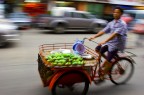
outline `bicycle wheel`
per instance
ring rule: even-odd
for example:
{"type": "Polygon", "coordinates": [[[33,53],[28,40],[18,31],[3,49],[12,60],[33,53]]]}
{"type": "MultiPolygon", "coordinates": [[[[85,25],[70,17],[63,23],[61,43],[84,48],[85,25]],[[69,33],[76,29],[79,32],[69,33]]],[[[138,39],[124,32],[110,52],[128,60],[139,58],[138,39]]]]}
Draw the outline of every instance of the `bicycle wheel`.
{"type": "Polygon", "coordinates": [[[124,84],[129,81],[129,80],[132,76],[134,72],[134,65],[131,60],[130,60],[127,58],[120,58],[120,59],[116,61],[116,63],[112,65],[109,76],[111,81],[111,82],[117,85],[124,84]]]}
{"type": "Polygon", "coordinates": [[[76,72],[72,71],[74,72],[69,72],[61,76],[55,83],[53,88],[52,89],[52,95],[86,95],[87,92],[89,87],[89,82],[87,78],[81,73],[80,72],[76,72]]]}

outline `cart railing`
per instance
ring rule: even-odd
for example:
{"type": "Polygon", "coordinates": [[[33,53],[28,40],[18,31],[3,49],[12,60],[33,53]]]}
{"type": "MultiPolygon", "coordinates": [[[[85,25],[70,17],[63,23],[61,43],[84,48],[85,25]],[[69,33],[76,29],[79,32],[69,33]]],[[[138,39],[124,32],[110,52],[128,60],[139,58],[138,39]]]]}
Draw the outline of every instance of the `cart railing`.
{"type": "MultiPolygon", "coordinates": [[[[42,60],[46,66],[50,67],[51,65],[51,63],[46,60],[45,57],[45,56],[50,54],[51,51],[59,49],[69,49],[72,53],[73,51],[73,45],[75,44],[71,43],[57,43],[53,44],[44,44],[39,46],[39,55],[41,56],[42,60]]],[[[84,64],[85,62],[86,64],[80,66],[94,66],[96,64],[96,60],[95,59],[97,58],[98,54],[92,49],[87,46],[84,45],[85,49],[85,53],[84,51],[85,54],[89,54],[93,56],[93,59],[89,60],[84,60],[84,64]]],[[[69,67],[67,66],[54,66],[57,67],[69,67]]],[[[68,66],[71,67],[73,66],[68,66]]]]}
{"type": "MultiPolygon", "coordinates": [[[[39,48],[40,52],[45,53],[45,52],[49,52],[53,50],[60,49],[70,49],[72,52],[72,49],[73,43],[57,43],[53,44],[44,44],[39,46],[39,48]]],[[[85,53],[90,54],[94,56],[97,56],[97,52],[96,54],[95,51],[89,47],[85,45],[84,44],[86,51],[85,49],[85,53]]]]}

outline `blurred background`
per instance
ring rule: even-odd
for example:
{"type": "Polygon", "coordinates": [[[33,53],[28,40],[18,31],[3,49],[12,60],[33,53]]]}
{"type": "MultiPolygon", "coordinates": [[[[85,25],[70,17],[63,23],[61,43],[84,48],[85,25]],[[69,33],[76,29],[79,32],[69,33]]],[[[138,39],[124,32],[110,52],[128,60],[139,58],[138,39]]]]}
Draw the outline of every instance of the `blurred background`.
{"type": "MultiPolygon", "coordinates": [[[[112,15],[114,7],[118,6],[124,9],[124,13],[121,19],[122,19],[127,23],[129,31],[138,34],[143,34],[144,32],[143,26],[144,24],[144,20],[143,22],[144,16],[144,1],[142,0],[0,0],[0,14],[1,22],[5,21],[7,24],[5,22],[5,27],[9,22],[9,27],[12,27],[12,23],[16,30],[33,29],[40,29],[45,30],[50,29],[48,30],[53,30],[53,33],[64,33],[66,29],[82,29],[90,31],[94,33],[96,33],[106,25],[109,21],[113,20],[113,15],[112,15]],[[11,26],[10,25],[11,22],[11,26]]],[[[16,40],[15,35],[16,37],[20,34],[16,35],[20,31],[16,31],[9,40],[13,40],[11,38],[15,38],[13,39],[16,40]]],[[[1,35],[1,39],[5,40],[3,36],[2,38],[2,34],[5,34],[2,31],[1,35]]],[[[138,39],[141,39],[144,38],[139,36],[138,39]]],[[[0,45],[4,44],[2,40],[0,45]]],[[[137,41],[137,44],[140,45],[139,41],[137,41]]],[[[3,27],[2,24],[1,27],[3,27]]],[[[15,31],[14,28],[13,31],[15,31]]]]}
{"type": "MultiPolygon", "coordinates": [[[[143,51],[144,43],[144,0],[0,0],[0,94],[3,95],[50,95],[50,91],[46,88],[43,88],[42,85],[41,80],[37,71],[37,55],[39,51],[39,45],[45,44],[56,43],[74,43],[76,39],[82,39],[85,37],[90,37],[106,26],[109,21],[113,20],[113,9],[118,6],[124,9],[124,13],[121,19],[122,19],[127,23],[128,27],[128,37],[127,48],[126,50],[134,53],[138,56],[134,58],[137,64],[135,66],[136,68],[134,76],[128,85],[121,86],[117,87],[108,82],[101,86],[97,86],[97,90],[93,83],[89,90],[88,95],[94,95],[97,93],[100,95],[107,95],[108,92],[111,95],[130,95],[140,95],[144,92],[143,90],[144,86],[143,79],[144,81],[144,76],[142,75],[144,66],[143,62],[144,55],[143,51]]],[[[99,42],[108,37],[107,33],[106,35],[95,40],[95,41],[99,42]]],[[[96,44],[91,44],[90,47],[95,48],[96,44]]]]}

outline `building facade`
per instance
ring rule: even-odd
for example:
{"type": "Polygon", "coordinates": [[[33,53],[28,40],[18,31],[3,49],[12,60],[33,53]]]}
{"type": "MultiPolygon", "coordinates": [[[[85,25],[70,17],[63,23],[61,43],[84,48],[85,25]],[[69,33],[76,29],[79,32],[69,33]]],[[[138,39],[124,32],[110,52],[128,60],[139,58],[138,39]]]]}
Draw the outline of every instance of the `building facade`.
{"type": "MultiPolygon", "coordinates": [[[[113,8],[117,6],[119,6],[123,8],[124,9],[139,9],[143,10],[144,9],[143,5],[144,7],[144,0],[4,0],[4,3],[8,6],[5,9],[6,13],[8,13],[12,12],[16,9],[18,9],[22,11],[23,11],[23,7],[24,5],[30,3],[28,4],[32,4],[34,5],[33,3],[37,4],[39,3],[43,4],[44,7],[46,5],[47,7],[39,9],[40,12],[40,10],[45,11],[43,10],[47,11],[49,11],[53,8],[52,7],[58,6],[56,7],[73,7],[77,9],[78,10],[83,11],[87,11],[97,16],[98,17],[108,19],[113,19],[111,18],[112,16],[113,8]],[[17,7],[19,8],[16,8],[17,7]]],[[[31,11],[32,9],[30,8],[29,10],[31,11]]]]}

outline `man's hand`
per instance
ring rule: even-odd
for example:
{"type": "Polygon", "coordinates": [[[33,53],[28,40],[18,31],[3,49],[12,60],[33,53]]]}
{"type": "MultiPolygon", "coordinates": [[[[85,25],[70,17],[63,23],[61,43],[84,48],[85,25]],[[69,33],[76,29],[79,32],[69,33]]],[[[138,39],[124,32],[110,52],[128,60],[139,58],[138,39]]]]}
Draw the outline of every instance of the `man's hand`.
{"type": "Polygon", "coordinates": [[[106,32],[101,31],[99,32],[93,36],[89,38],[88,39],[88,40],[92,40],[104,34],[106,32]]]}
{"type": "Polygon", "coordinates": [[[103,41],[98,44],[101,45],[102,45],[106,43],[106,41],[103,41]]]}
{"type": "Polygon", "coordinates": [[[94,39],[95,39],[95,37],[91,37],[87,39],[90,41],[94,39]]]}

